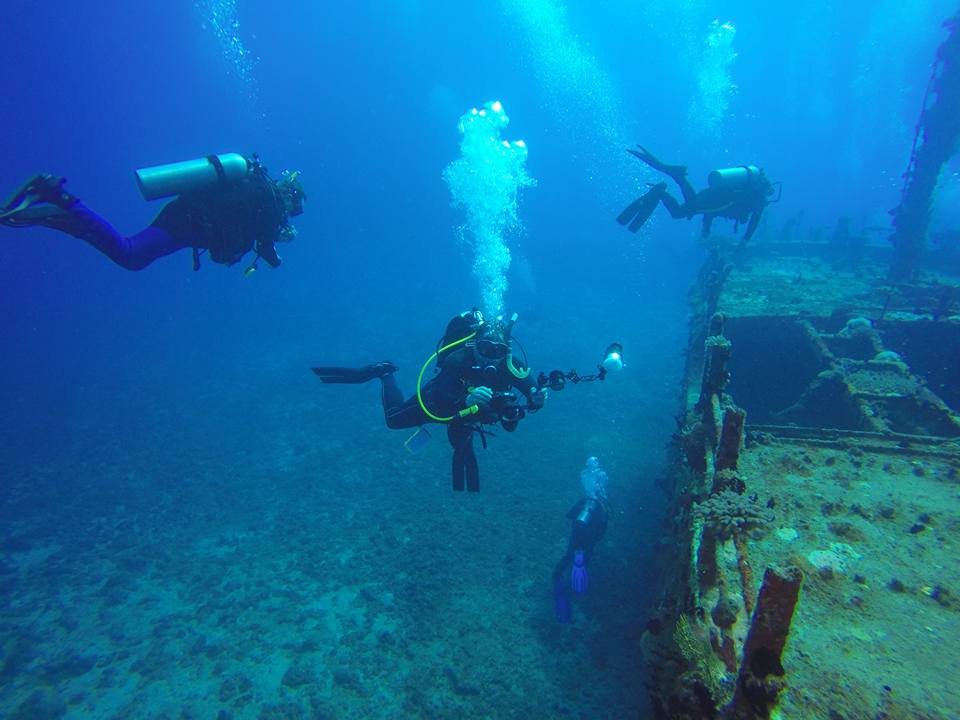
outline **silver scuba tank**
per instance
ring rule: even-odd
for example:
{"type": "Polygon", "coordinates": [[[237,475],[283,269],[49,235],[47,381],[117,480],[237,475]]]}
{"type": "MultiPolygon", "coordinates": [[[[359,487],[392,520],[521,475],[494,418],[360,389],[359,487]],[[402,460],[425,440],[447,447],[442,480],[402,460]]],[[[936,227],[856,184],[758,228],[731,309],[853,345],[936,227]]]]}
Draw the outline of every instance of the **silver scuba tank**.
{"type": "Polygon", "coordinates": [[[206,189],[216,185],[235,182],[245,177],[253,169],[249,160],[239,153],[224,153],[191,160],[138,169],[135,173],[136,181],[144,199],[151,200],[174,196],[182,193],[206,189]]]}
{"type": "Polygon", "coordinates": [[[587,500],[576,518],[576,522],[579,522],[585,525],[589,523],[592,515],[596,509],[597,501],[591,498],[587,500]]]}
{"type": "Polygon", "coordinates": [[[715,189],[721,188],[728,189],[739,189],[744,188],[756,182],[760,179],[762,172],[760,168],[754,165],[748,165],[714,170],[710,172],[707,179],[709,187],[715,189]]]}

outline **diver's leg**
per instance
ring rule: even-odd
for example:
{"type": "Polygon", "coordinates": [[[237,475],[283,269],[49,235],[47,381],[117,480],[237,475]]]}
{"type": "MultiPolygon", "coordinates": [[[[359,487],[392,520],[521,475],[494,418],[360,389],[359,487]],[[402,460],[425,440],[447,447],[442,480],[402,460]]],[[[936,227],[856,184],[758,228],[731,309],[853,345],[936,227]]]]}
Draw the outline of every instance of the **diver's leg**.
{"type": "Polygon", "coordinates": [[[452,489],[455,491],[463,491],[465,486],[465,467],[462,450],[455,448],[452,454],[451,465],[452,489]]]}
{"type": "Polygon", "coordinates": [[[391,429],[405,429],[425,424],[433,421],[424,412],[416,395],[404,401],[396,381],[391,373],[381,377],[382,384],[381,397],[386,425],[391,429]]]}
{"type": "Polygon", "coordinates": [[[403,395],[392,372],[381,377],[382,384],[381,389],[381,400],[384,413],[386,417],[393,411],[398,409],[404,402],[403,395]]]}
{"type": "Polygon", "coordinates": [[[686,211],[687,205],[682,205],[665,190],[661,195],[660,200],[670,213],[673,218],[677,219],[687,218],[691,215],[686,211]]]}
{"type": "Polygon", "coordinates": [[[132,237],[124,237],[109,223],[64,189],[65,178],[40,173],[27,181],[0,210],[0,223],[13,227],[43,226],[60,231],[85,241],[123,267],[132,270],[142,269],[158,258],[190,245],[152,227],[132,237]]]}
{"type": "Polygon", "coordinates": [[[448,441],[452,448],[451,468],[452,488],[455,491],[463,491],[465,487],[465,477],[466,475],[464,453],[463,436],[464,426],[454,425],[447,425],[447,432],[448,441]]]}
{"type": "Polygon", "coordinates": [[[572,543],[568,543],[568,547],[566,552],[562,558],[555,565],[552,575],[553,582],[555,586],[559,583],[561,584],[565,583],[568,569],[573,561],[575,550],[576,549],[572,543]]]}
{"type": "Polygon", "coordinates": [[[669,165],[661,161],[654,156],[646,149],[637,144],[638,150],[628,149],[627,152],[633,155],[652,168],[658,171],[673,177],[676,175],[685,175],[687,170],[686,166],[674,165],[669,165]]]}
{"type": "Polygon", "coordinates": [[[669,175],[679,187],[685,203],[691,203],[695,198],[697,193],[687,178],[686,168],[684,166],[681,172],[669,175]]]}
{"type": "Polygon", "coordinates": [[[680,165],[669,165],[659,160],[643,147],[638,145],[639,151],[628,149],[628,152],[633,155],[652,168],[667,175],[673,179],[680,189],[685,201],[689,203],[697,195],[687,178],[687,167],[680,165]]]}
{"type": "Polygon", "coordinates": [[[447,425],[448,440],[453,448],[452,467],[452,474],[453,490],[461,491],[465,488],[471,492],[479,492],[479,482],[478,465],[472,443],[473,427],[466,425],[447,425]]]}
{"type": "Polygon", "coordinates": [[[568,569],[572,563],[574,555],[574,550],[571,546],[555,566],[551,578],[553,594],[555,618],[561,623],[570,623],[572,619],[572,611],[567,579],[568,575],[568,569]]]}
{"type": "Polygon", "coordinates": [[[119,265],[129,270],[141,270],[157,259],[191,246],[190,242],[181,240],[167,232],[156,227],[152,226],[130,237],[123,236],[108,222],[81,203],[79,201],[66,212],[68,216],[57,229],[85,241],[119,265]]]}
{"type": "Polygon", "coordinates": [[[141,270],[156,259],[190,246],[189,242],[180,241],[165,231],[152,226],[137,234],[129,237],[122,236],[109,222],[75,199],[72,205],[65,207],[36,204],[21,210],[4,223],[14,227],[41,226],[59,231],[85,241],[119,265],[130,270],[141,270]]]}
{"type": "Polygon", "coordinates": [[[469,492],[479,492],[479,476],[478,461],[474,449],[471,430],[471,433],[466,442],[466,455],[464,461],[466,487],[469,492]]]}
{"type": "Polygon", "coordinates": [[[99,230],[81,238],[99,250],[121,266],[130,270],[140,270],[150,265],[153,261],[192,246],[191,242],[182,240],[159,228],[151,226],[136,234],[126,238],[115,231],[107,232],[99,230]]]}

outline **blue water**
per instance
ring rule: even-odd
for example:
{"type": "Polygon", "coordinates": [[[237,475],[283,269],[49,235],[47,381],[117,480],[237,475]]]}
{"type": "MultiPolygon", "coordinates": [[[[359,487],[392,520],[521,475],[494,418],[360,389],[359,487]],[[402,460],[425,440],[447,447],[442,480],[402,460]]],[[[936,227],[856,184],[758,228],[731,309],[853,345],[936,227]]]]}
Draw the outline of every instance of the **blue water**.
{"type": "MultiPolygon", "coordinates": [[[[612,221],[651,177],[623,151],[638,141],[668,161],[687,164],[698,187],[713,166],[758,162],[783,186],[783,200],[768,213],[771,232],[797,216],[811,229],[849,213],[864,225],[883,223],[896,202],[942,21],[955,8],[946,0],[835,3],[819,0],[788,8],[744,2],[569,3],[529,0],[466,4],[433,2],[275,3],[249,1],[48,3],[7,0],[0,30],[0,107],[5,151],[0,183],[5,194],[42,169],[67,176],[71,190],[126,233],[142,229],[162,206],[139,198],[132,169],[219,152],[258,152],[272,172],[299,168],[309,199],[281,268],[243,277],[242,266],[192,269],[188,251],[172,255],[137,273],[121,270],[80,241],[43,229],[7,230],[0,236],[0,308],[3,320],[0,401],[0,714],[7,717],[130,718],[644,717],[646,712],[639,641],[653,598],[665,445],[673,430],[686,334],[686,292],[704,255],[695,223],[673,222],[662,212],[635,236],[612,221]],[[610,340],[624,343],[627,369],[605,381],[557,392],[511,436],[500,432],[480,454],[482,493],[452,494],[443,432],[416,457],[383,424],[377,387],[321,387],[308,366],[393,360],[407,392],[451,316],[480,302],[472,250],[441,174],[459,153],[458,117],[498,98],[512,118],[507,135],[529,147],[526,169],[538,184],[521,192],[505,301],[534,368],[592,371],[610,340]],[[548,577],[570,530],[564,512],[579,498],[579,471],[588,455],[600,456],[610,476],[611,523],[595,559],[590,590],[565,627],[554,621],[548,577]]],[[[945,174],[943,195],[956,198],[960,180],[955,166],[945,174]]],[[[947,203],[934,224],[956,222],[947,203]]]]}

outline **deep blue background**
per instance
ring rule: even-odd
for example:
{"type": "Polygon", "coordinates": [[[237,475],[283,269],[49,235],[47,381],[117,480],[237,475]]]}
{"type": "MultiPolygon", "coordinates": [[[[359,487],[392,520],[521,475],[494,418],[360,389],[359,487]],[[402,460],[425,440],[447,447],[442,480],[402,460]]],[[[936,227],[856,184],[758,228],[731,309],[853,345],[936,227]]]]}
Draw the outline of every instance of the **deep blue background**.
{"type": "MultiPolygon", "coordinates": [[[[278,347],[287,333],[303,336],[346,324],[344,315],[440,306],[423,320],[433,324],[473,298],[468,253],[454,239],[460,214],[451,208],[439,173],[457,153],[456,116],[471,106],[499,96],[513,119],[508,136],[525,138],[531,148],[529,170],[541,185],[528,193],[521,213],[527,230],[518,244],[536,276],[545,308],[561,300],[545,291],[563,287],[568,300],[580,303],[597,287],[616,287],[602,312],[685,285],[697,255],[676,255],[693,228],[661,222],[636,238],[620,233],[608,214],[636,194],[628,179],[587,180],[576,148],[589,145],[612,169],[621,167],[618,147],[602,147],[547,103],[528,29],[492,7],[408,2],[278,8],[269,3],[239,3],[240,34],[255,56],[259,98],[253,105],[192,4],[35,3],[13,0],[4,12],[1,110],[6,141],[1,183],[10,190],[37,169],[66,174],[73,191],[127,232],[140,228],[159,209],[140,200],[129,173],[135,167],[219,151],[259,151],[272,169],[302,168],[310,199],[283,270],[242,282],[237,273],[212,266],[193,276],[186,256],[167,259],[140,274],[122,273],[80,243],[42,231],[4,234],[2,311],[8,320],[6,338],[18,349],[3,359],[29,371],[24,380],[38,379],[53,355],[78,367],[128,354],[146,343],[185,344],[193,319],[216,317],[229,346],[248,334],[278,347]]],[[[949,2],[912,3],[910,13],[895,10],[895,3],[810,3],[791,11],[749,3],[688,3],[676,9],[629,10],[635,3],[611,3],[602,11],[573,5],[567,23],[613,84],[625,141],[641,141],[669,160],[687,162],[695,181],[722,162],[758,162],[785,185],[784,200],[770,215],[779,222],[805,209],[808,221],[830,223],[840,211],[881,220],[896,196],[931,59],[949,2]],[[683,47],[696,47],[713,17],[736,22],[735,93],[724,139],[712,148],[684,131],[696,68],[684,64],[683,47]]],[[[379,342],[395,348],[400,335],[385,322],[379,342]]]]}
{"type": "MultiPolygon", "coordinates": [[[[657,536],[653,474],[616,478],[616,468],[656,467],[672,428],[685,334],[687,289],[702,258],[696,225],[658,218],[633,236],[611,220],[648,179],[622,150],[639,141],[668,161],[687,163],[695,185],[717,164],[759,163],[784,186],[783,200],[768,213],[771,232],[802,211],[806,226],[831,225],[841,213],[867,224],[884,223],[897,198],[935,48],[945,35],[938,25],[954,8],[947,0],[920,2],[811,2],[788,6],[753,2],[571,3],[564,21],[549,2],[484,3],[404,2],[313,3],[239,2],[239,35],[256,59],[254,88],[236,76],[195,4],[6,0],[0,32],[0,115],[5,149],[0,188],[8,192],[42,169],[67,176],[73,192],[127,233],[142,228],[162,206],[139,198],[132,169],[211,153],[258,151],[271,171],[300,168],[309,198],[295,243],[281,248],[284,267],[251,276],[207,262],[194,274],[188,253],[173,255],[136,274],[119,269],[78,240],[41,229],[0,232],[2,455],[7,461],[38,457],[62,470],[63,488],[71,490],[71,468],[63,449],[120,437],[131,446],[131,463],[162,429],[169,444],[171,422],[182,436],[282,436],[286,405],[317,403],[317,413],[328,418],[347,397],[369,405],[369,424],[333,428],[347,435],[382,431],[374,394],[321,396],[306,368],[310,363],[357,363],[393,358],[407,387],[450,316],[477,302],[469,249],[456,236],[462,213],[452,207],[440,173],[458,154],[457,117],[471,107],[499,97],[512,120],[505,137],[527,141],[530,173],[540,184],[525,193],[519,209],[524,231],[511,240],[516,263],[507,304],[523,313],[517,329],[536,367],[590,368],[608,340],[625,344],[629,371],[601,388],[573,389],[555,399],[539,427],[560,439],[557,455],[538,458],[569,479],[561,491],[576,498],[576,470],[585,454],[607,450],[613,481],[642,534],[640,558],[657,536]],[[735,22],[734,92],[722,136],[709,142],[689,129],[688,110],[697,83],[697,58],[711,19],[735,22]],[[585,57],[594,75],[563,74],[585,57]]],[[[497,448],[524,459],[522,438],[497,448]]],[[[957,195],[955,168],[946,189],[957,195]]]]}

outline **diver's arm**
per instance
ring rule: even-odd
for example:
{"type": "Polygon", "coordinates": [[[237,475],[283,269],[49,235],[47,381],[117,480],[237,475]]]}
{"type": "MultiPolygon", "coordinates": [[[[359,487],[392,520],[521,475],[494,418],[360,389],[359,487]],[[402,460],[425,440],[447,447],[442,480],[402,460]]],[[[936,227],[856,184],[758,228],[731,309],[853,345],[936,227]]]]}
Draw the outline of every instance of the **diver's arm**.
{"type": "Polygon", "coordinates": [[[565,517],[569,520],[574,520],[581,511],[586,502],[586,498],[582,498],[577,501],[567,513],[565,517]]]}
{"type": "Polygon", "coordinates": [[[547,395],[547,389],[538,387],[534,381],[532,373],[525,378],[512,378],[512,385],[518,389],[524,396],[527,401],[527,409],[534,411],[541,409],[544,405],[547,395]]]}
{"type": "Polygon", "coordinates": [[[532,396],[536,391],[536,385],[532,377],[533,377],[532,373],[525,378],[518,378],[514,376],[511,376],[511,384],[521,392],[527,400],[529,402],[532,396]]]}
{"type": "Polygon", "coordinates": [[[282,261],[276,250],[275,246],[272,240],[265,241],[263,240],[257,240],[254,247],[257,255],[262,258],[273,268],[279,267],[282,261]]]}
{"type": "Polygon", "coordinates": [[[742,244],[748,242],[758,227],[764,210],[764,206],[762,206],[752,213],[744,236],[742,240],[742,244]]]}
{"type": "Polygon", "coordinates": [[[703,214],[701,237],[706,238],[710,235],[712,223],[714,218],[712,214],[703,214]]]}

